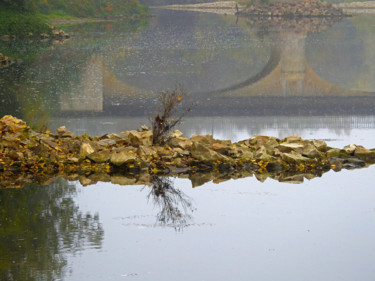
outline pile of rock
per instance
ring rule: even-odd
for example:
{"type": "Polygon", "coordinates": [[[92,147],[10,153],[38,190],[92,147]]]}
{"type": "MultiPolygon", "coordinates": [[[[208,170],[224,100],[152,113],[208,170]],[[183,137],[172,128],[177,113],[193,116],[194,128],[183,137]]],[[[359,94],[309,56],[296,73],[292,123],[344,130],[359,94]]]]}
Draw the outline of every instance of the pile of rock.
{"type": "Polygon", "coordinates": [[[292,31],[298,33],[300,32],[305,33],[315,33],[328,29],[335,23],[342,20],[338,17],[325,17],[321,18],[315,17],[295,17],[291,18],[281,17],[247,17],[245,20],[253,26],[263,29],[267,28],[267,29],[287,31],[292,31]]]}
{"type": "Polygon", "coordinates": [[[375,9],[375,2],[373,1],[365,1],[363,2],[359,1],[355,1],[357,2],[353,2],[345,3],[347,2],[341,3],[339,3],[335,5],[337,7],[351,9],[375,9]]]}
{"type": "Polygon", "coordinates": [[[59,30],[53,27],[52,32],[52,37],[56,39],[66,39],[70,37],[70,35],[66,33],[62,30],[59,30]]]}
{"type": "MultiPolygon", "coordinates": [[[[10,182],[5,179],[16,174],[19,178],[18,182],[30,178],[30,175],[38,176],[42,174],[51,176],[62,173],[66,176],[74,175],[83,179],[88,175],[98,173],[108,180],[115,175],[140,174],[186,174],[190,175],[201,173],[219,176],[234,174],[237,178],[241,176],[244,172],[260,176],[264,174],[279,179],[289,175],[301,174],[307,178],[318,176],[331,169],[338,170],[345,168],[349,169],[363,167],[369,164],[375,163],[375,149],[370,150],[361,146],[351,145],[347,146],[342,149],[328,147],[324,141],[316,140],[303,140],[297,136],[292,136],[282,139],[265,136],[256,136],[233,144],[230,140],[218,140],[209,135],[194,135],[190,138],[184,137],[182,133],[177,130],[170,134],[164,145],[152,145],[153,133],[145,125],[137,130],[126,131],[116,134],[107,134],[101,137],[91,137],[87,135],[77,136],[66,130],[65,126],[60,127],[55,134],[50,132],[38,133],[34,131],[23,121],[8,115],[0,119],[0,176],[1,182],[10,182]]],[[[88,181],[83,180],[83,184],[91,184],[93,180],[88,181]]]]}
{"type": "Polygon", "coordinates": [[[48,38],[57,39],[66,39],[70,37],[70,35],[66,33],[62,30],[59,30],[53,27],[52,26],[52,30],[51,34],[42,33],[40,36],[41,39],[50,39],[48,38]]]}
{"type": "Polygon", "coordinates": [[[0,68],[6,67],[14,63],[14,61],[10,58],[6,56],[4,56],[1,52],[0,55],[0,68]]]}
{"type": "MultiPolygon", "coordinates": [[[[62,30],[59,30],[52,26],[51,29],[51,33],[32,34],[34,33],[30,32],[27,36],[23,36],[24,39],[24,37],[32,39],[60,39],[58,40],[70,38],[70,35],[66,33],[62,30]]],[[[5,41],[14,40],[18,38],[16,35],[2,35],[0,38],[1,40],[5,41]]]]}
{"type": "Polygon", "coordinates": [[[265,4],[258,4],[252,5],[237,13],[241,16],[273,17],[285,17],[289,18],[300,17],[344,17],[345,15],[344,11],[340,8],[335,8],[332,4],[318,0],[304,0],[306,1],[290,2],[284,2],[265,4]]]}

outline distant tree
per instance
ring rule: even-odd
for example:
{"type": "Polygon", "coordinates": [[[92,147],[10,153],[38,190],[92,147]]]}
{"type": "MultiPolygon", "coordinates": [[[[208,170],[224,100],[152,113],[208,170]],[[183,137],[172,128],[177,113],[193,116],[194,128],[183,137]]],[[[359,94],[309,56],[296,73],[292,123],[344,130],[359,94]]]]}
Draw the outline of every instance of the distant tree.
{"type": "Polygon", "coordinates": [[[32,10],[34,6],[34,1],[30,0],[0,0],[0,4],[7,6],[10,8],[15,9],[21,10],[28,11],[32,10]]]}

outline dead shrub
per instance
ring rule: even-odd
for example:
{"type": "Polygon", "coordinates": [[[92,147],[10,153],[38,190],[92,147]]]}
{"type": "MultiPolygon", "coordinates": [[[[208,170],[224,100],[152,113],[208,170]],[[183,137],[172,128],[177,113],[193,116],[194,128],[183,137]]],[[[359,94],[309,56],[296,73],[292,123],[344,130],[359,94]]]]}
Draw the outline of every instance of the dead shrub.
{"type": "Polygon", "coordinates": [[[183,89],[181,85],[176,85],[173,91],[163,91],[158,94],[158,101],[159,105],[156,113],[154,117],[149,119],[151,123],[153,134],[153,144],[164,144],[167,136],[171,129],[173,128],[181,122],[183,117],[192,110],[192,105],[187,105],[186,98],[188,97],[188,93],[183,89]]]}

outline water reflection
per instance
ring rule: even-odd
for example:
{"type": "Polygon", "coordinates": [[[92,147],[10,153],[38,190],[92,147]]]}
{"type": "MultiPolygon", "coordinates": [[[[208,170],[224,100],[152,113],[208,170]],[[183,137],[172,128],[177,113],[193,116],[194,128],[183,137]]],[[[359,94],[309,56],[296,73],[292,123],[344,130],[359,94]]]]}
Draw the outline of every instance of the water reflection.
{"type": "Polygon", "coordinates": [[[249,23],[258,36],[267,36],[271,42],[278,42],[272,44],[270,58],[264,68],[258,73],[252,77],[236,85],[235,85],[215,92],[221,92],[226,96],[242,96],[246,97],[259,96],[265,97],[270,96],[278,97],[295,96],[301,97],[308,96],[345,96],[349,94],[348,89],[341,89],[318,76],[310,67],[306,57],[305,42],[308,34],[320,32],[325,29],[329,29],[338,19],[324,19],[310,18],[294,19],[272,18],[268,19],[262,18],[256,18],[246,19],[240,19],[249,23]]]}
{"type": "MultiPolygon", "coordinates": [[[[0,97],[3,102],[0,108],[0,115],[11,114],[37,125],[40,120],[48,120],[49,116],[68,118],[75,116],[145,116],[153,109],[155,92],[169,88],[178,83],[183,84],[199,103],[194,114],[220,116],[237,115],[288,116],[357,115],[372,115],[375,104],[372,85],[368,73],[373,73],[373,56],[369,55],[373,44],[371,29],[364,28],[360,19],[335,23],[323,19],[247,21],[241,18],[236,25],[235,18],[178,11],[159,11],[147,27],[144,23],[130,24],[106,23],[67,27],[67,31],[74,35],[72,39],[61,45],[41,44],[21,42],[14,55],[23,58],[26,63],[2,71],[0,77],[0,97]],[[21,50],[23,46],[34,46],[28,58],[21,50]],[[360,78],[352,72],[364,74],[360,78]]],[[[370,26],[373,18],[361,19],[370,26]]]]}
{"type": "Polygon", "coordinates": [[[12,189],[0,190],[0,203],[1,207],[0,214],[0,280],[62,280],[67,273],[68,260],[66,254],[75,254],[83,249],[91,248],[100,249],[104,236],[104,231],[99,219],[98,214],[82,213],[72,198],[76,192],[75,185],[61,179],[43,187],[36,184],[30,184],[21,189],[12,189]]]}
{"type": "Polygon", "coordinates": [[[103,54],[103,49],[106,50],[112,39],[118,37],[125,38],[136,32],[140,26],[147,24],[143,21],[121,22],[112,23],[112,31],[107,29],[105,24],[80,25],[71,27],[62,27],[73,35],[72,39],[65,42],[41,41],[20,40],[14,41],[0,41],[0,48],[4,53],[17,59],[18,63],[7,69],[0,71],[0,115],[12,114],[21,118],[36,127],[42,122],[48,121],[50,117],[70,106],[71,110],[79,109],[73,106],[75,99],[87,111],[93,112],[102,110],[102,100],[95,102],[95,98],[100,94],[100,88],[95,79],[102,74],[93,67],[97,62],[98,54],[103,54]],[[67,100],[73,100],[73,105],[71,103],[67,105],[67,100]],[[84,100],[78,98],[84,96],[84,100]]]}
{"type": "MultiPolygon", "coordinates": [[[[352,18],[315,33],[302,30],[291,32],[287,27],[277,30],[274,26],[261,28],[241,21],[236,26],[233,18],[175,12],[164,17],[155,17],[148,28],[127,33],[115,25],[98,24],[93,28],[70,27],[71,31],[84,35],[81,39],[54,46],[47,42],[13,45],[18,42],[0,42],[3,54],[4,47],[24,54],[23,63],[0,71],[0,115],[12,114],[34,124],[50,118],[52,130],[64,124],[77,134],[101,135],[136,128],[147,121],[146,117],[153,106],[152,91],[170,87],[179,81],[193,92],[208,93],[199,97],[201,107],[180,128],[187,135],[213,132],[215,138],[239,140],[258,133],[283,137],[297,133],[305,138],[336,139],[341,147],[353,142],[374,148],[373,138],[375,125],[373,98],[362,93],[374,91],[374,53],[373,18],[352,18]],[[249,92],[240,93],[238,88],[232,91],[233,97],[214,92],[245,81],[261,72],[269,61],[279,69],[269,67],[264,76],[273,74],[274,80],[248,97],[249,92]],[[330,98],[322,95],[324,91],[330,92],[330,98]],[[268,97],[262,96],[267,91],[273,94],[268,97]],[[140,118],[123,118],[136,115],[140,118]]],[[[106,187],[102,194],[90,189],[92,205],[99,206],[108,217],[106,233],[113,232],[105,244],[107,248],[93,257],[92,251],[87,251],[82,259],[76,254],[74,268],[83,275],[76,275],[70,280],[101,280],[111,271],[113,279],[125,277],[123,260],[126,260],[126,272],[137,272],[139,278],[150,279],[149,270],[155,280],[190,280],[192,272],[207,280],[226,279],[248,280],[250,276],[276,279],[281,275],[293,280],[319,275],[321,279],[342,280],[343,275],[372,281],[373,271],[369,261],[373,255],[373,195],[371,169],[362,169],[352,173],[347,172],[311,175],[305,174],[234,173],[174,174],[183,178],[189,177],[193,186],[200,186],[195,202],[199,209],[193,218],[199,222],[213,222],[209,228],[190,228],[184,239],[165,230],[122,227],[113,223],[114,212],[108,210],[119,193],[106,197],[111,191],[106,187]],[[271,191],[277,195],[268,200],[249,195],[249,186],[260,194],[271,191]],[[295,183],[306,182],[297,188],[275,184],[280,180],[295,183]],[[97,198],[108,198],[108,204],[98,204],[97,198]],[[270,264],[275,269],[273,273],[265,269],[270,264]],[[220,197],[211,191],[221,189],[220,197]],[[173,265],[165,271],[165,264],[173,265]],[[178,257],[171,263],[171,256],[178,257]],[[154,256],[163,252],[159,259],[154,256]]],[[[104,233],[98,216],[82,213],[72,199],[76,187],[63,180],[44,187],[29,185],[22,189],[0,190],[0,280],[50,280],[67,279],[68,253],[76,253],[86,246],[96,248],[102,248],[104,233]]],[[[169,178],[154,178],[150,175],[93,175],[67,175],[70,180],[93,184],[103,180],[115,184],[150,184],[149,199],[157,208],[157,225],[168,225],[180,229],[191,225],[193,206],[189,197],[176,187],[161,182],[169,178]]],[[[129,205],[121,198],[116,206],[129,209],[134,198],[128,195],[129,205]]],[[[48,184],[50,178],[28,178],[48,184]]]]}
{"type": "MultiPolygon", "coordinates": [[[[306,44],[308,36],[330,28],[336,22],[325,19],[286,20],[275,19],[263,21],[253,21],[242,23],[236,28],[242,32],[241,36],[236,34],[235,40],[245,44],[242,40],[247,40],[246,50],[225,46],[224,48],[234,49],[244,56],[245,63],[241,63],[236,59],[232,60],[241,71],[230,71],[230,65],[225,69],[220,69],[222,64],[227,63],[228,55],[221,52],[214,55],[206,56],[207,47],[198,45],[199,51],[188,55],[186,47],[193,44],[182,37],[182,42],[176,42],[183,53],[184,63],[176,54],[166,46],[161,46],[161,50],[155,47],[151,58],[148,48],[130,52],[118,59],[111,68],[102,55],[101,59],[90,60],[86,67],[90,70],[90,75],[84,74],[84,81],[93,81],[98,93],[91,99],[85,92],[95,93],[93,90],[82,90],[80,97],[74,96],[73,105],[63,106],[63,110],[79,112],[90,111],[85,105],[88,100],[95,102],[102,101],[101,105],[96,106],[96,111],[102,110],[104,114],[129,115],[142,115],[152,110],[153,104],[154,92],[162,87],[167,88],[173,85],[171,77],[177,77],[170,69],[173,65],[179,69],[178,73],[185,74],[176,80],[188,86],[188,89],[194,93],[194,98],[201,103],[195,114],[213,114],[260,115],[317,115],[351,113],[372,114],[374,102],[372,89],[362,90],[335,84],[316,73],[306,57],[306,44]],[[261,44],[265,49],[258,62],[255,56],[259,54],[257,44],[261,44]],[[200,66],[211,64],[216,68],[209,69],[199,68],[196,59],[201,59],[200,66]],[[215,77],[205,77],[206,70],[215,73],[215,77]],[[190,71],[186,64],[190,62],[194,67],[190,71]],[[164,59],[172,59],[171,67],[168,62],[163,62],[164,59]],[[157,68],[156,64],[163,65],[163,70],[157,68]],[[255,33],[259,38],[254,40],[255,33]],[[151,78],[152,86],[148,85],[151,78]],[[91,76],[96,73],[96,77],[91,76]]],[[[140,40],[156,40],[144,34],[140,40]]],[[[170,35],[162,34],[167,43],[171,41],[170,35]]],[[[85,83],[87,89],[92,89],[92,83],[85,83]]],[[[132,44],[138,44],[138,38],[132,44]]],[[[214,45],[213,50],[219,49],[214,45]]],[[[342,72],[340,68],[335,72],[342,72]]],[[[64,97],[65,102],[69,100],[64,97]]]]}
{"type": "Polygon", "coordinates": [[[166,177],[152,176],[152,185],[150,191],[148,195],[148,199],[152,201],[160,210],[157,216],[157,220],[159,225],[165,226],[169,225],[173,227],[177,230],[181,230],[187,226],[192,217],[189,213],[193,212],[192,199],[183,193],[182,191],[175,187],[172,180],[166,177]]]}

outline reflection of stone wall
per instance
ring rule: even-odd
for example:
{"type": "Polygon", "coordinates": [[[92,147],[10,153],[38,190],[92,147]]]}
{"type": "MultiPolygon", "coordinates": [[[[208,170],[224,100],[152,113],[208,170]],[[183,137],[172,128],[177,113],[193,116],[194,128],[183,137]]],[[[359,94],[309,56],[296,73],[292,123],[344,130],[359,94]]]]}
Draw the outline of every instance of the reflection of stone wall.
{"type": "MultiPolygon", "coordinates": [[[[305,131],[321,129],[327,129],[332,132],[345,131],[350,131],[353,129],[375,129],[375,117],[371,115],[367,116],[347,115],[342,115],[338,116],[246,116],[226,116],[216,117],[188,116],[178,128],[188,136],[195,134],[206,134],[208,133],[221,135],[226,139],[236,139],[235,133],[246,133],[250,136],[254,134],[264,134],[264,132],[271,129],[290,134],[296,134],[297,131],[300,136],[305,131]]],[[[126,130],[130,130],[138,128],[143,124],[148,124],[147,117],[137,117],[127,118],[125,123],[123,117],[104,117],[89,117],[58,119],[52,119],[50,123],[50,127],[53,131],[63,124],[66,124],[68,129],[77,135],[86,134],[100,136],[106,133],[120,132],[126,130]]]]}
{"type": "Polygon", "coordinates": [[[61,106],[61,111],[102,111],[103,109],[103,66],[103,58],[99,56],[93,56],[87,63],[83,71],[82,78],[80,86],[76,88],[74,92],[60,100],[61,106]]]}
{"type": "Polygon", "coordinates": [[[254,4],[253,4],[238,13],[242,16],[277,17],[294,18],[297,17],[344,17],[345,15],[342,9],[334,7],[330,4],[324,1],[316,0],[259,0],[254,4]]]}
{"type": "Polygon", "coordinates": [[[303,93],[305,74],[306,74],[305,59],[305,42],[306,34],[300,33],[302,34],[297,33],[287,32],[281,36],[282,40],[281,55],[281,74],[280,81],[283,95],[287,95],[288,93],[292,92],[303,93]]]}
{"type": "Polygon", "coordinates": [[[324,30],[331,28],[333,24],[339,22],[343,19],[339,17],[298,17],[294,18],[274,17],[246,17],[241,19],[241,21],[245,21],[254,26],[259,30],[288,31],[310,33],[318,33],[324,30]]]}
{"type": "Polygon", "coordinates": [[[271,38],[274,43],[269,61],[264,69],[256,75],[242,82],[227,88],[211,93],[218,97],[282,97],[362,97],[366,96],[370,97],[374,96],[372,92],[359,91],[355,89],[351,89],[341,88],[319,76],[315,72],[310,66],[306,58],[305,51],[306,32],[298,32],[291,30],[273,32],[271,38]]]}

